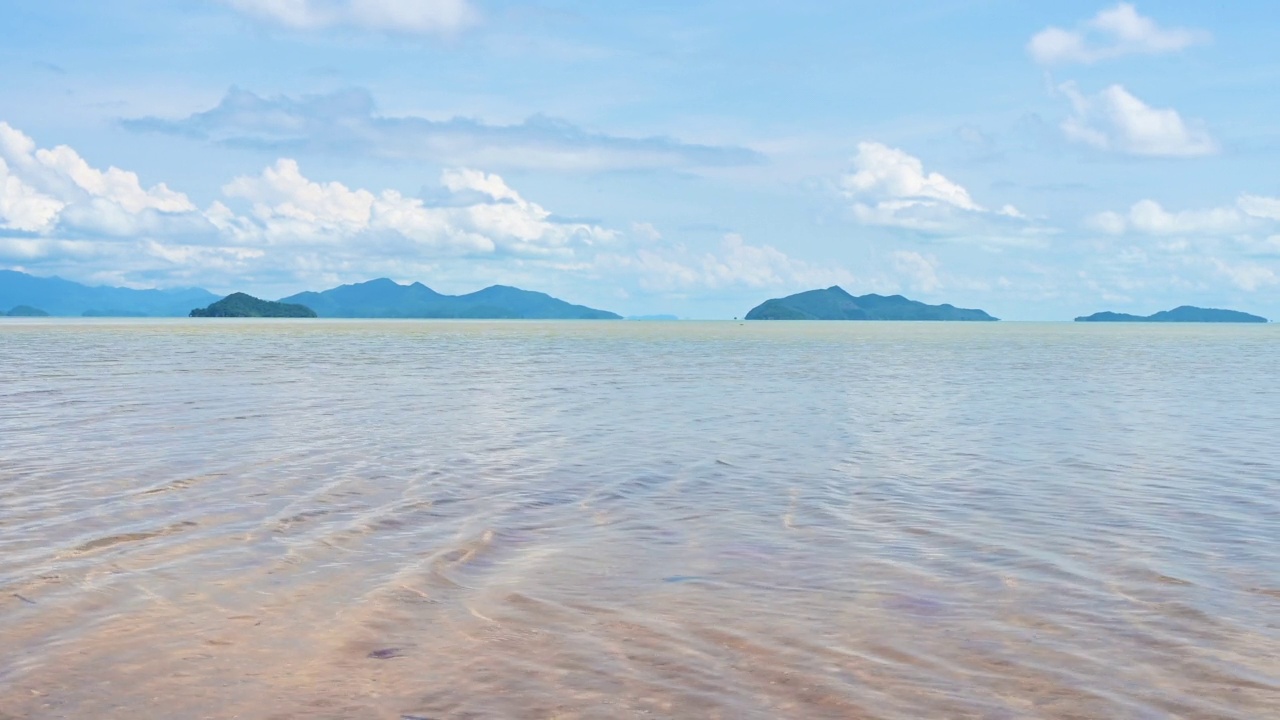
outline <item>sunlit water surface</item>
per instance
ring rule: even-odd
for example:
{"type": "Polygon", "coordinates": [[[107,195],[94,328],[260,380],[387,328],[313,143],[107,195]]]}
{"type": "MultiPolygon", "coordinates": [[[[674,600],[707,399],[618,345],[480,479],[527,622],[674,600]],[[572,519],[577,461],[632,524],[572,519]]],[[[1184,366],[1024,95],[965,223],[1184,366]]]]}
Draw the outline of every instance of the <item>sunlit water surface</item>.
{"type": "Polygon", "coordinates": [[[0,718],[1280,718],[1280,328],[1273,326],[1106,326],[1017,324],[6,320],[0,326],[0,718]]]}

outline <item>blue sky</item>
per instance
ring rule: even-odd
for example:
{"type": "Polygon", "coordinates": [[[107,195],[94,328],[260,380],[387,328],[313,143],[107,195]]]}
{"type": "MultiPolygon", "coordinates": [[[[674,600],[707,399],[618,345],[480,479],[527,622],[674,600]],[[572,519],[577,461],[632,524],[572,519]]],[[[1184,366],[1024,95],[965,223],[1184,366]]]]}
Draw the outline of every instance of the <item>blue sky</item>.
{"type": "Polygon", "coordinates": [[[1263,2],[1030,3],[995,0],[927,0],[906,4],[762,0],[611,3],[540,0],[217,0],[187,1],[5,3],[0,16],[0,266],[94,283],[150,287],[197,285],[270,297],[385,276],[453,293],[509,283],[624,313],[731,318],[769,297],[829,285],[985,309],[1005,319],[1063,319],[1105,308],[1146,313],[1180,304],[1231,307],[1280,318],[1280,57],[1273,51],[1280,10],[1263,2]]]}

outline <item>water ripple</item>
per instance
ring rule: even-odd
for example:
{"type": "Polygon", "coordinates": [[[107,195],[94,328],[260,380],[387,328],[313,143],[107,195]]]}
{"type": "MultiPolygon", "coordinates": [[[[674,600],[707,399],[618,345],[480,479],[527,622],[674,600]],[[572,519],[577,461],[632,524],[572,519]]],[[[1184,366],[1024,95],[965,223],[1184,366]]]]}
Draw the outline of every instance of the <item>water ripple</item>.
{"type": "Polygon", "coordinates": [[[1275,327],[1091,327],[1027,324],[351,322],[53,321],[0,324],[0,601],[0,717],[377,717],[1264,718],[1280,703],[1280,351],[1275,327]]]}

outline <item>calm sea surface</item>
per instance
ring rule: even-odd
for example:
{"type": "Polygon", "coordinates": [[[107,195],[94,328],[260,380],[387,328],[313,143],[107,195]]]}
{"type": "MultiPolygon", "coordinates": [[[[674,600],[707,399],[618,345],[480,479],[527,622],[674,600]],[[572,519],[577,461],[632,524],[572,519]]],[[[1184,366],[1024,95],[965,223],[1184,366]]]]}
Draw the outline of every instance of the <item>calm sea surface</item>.
{"type": "Polygon", "coordinates": [[[1280,717],[1280,326],[1030,324],[252,321],[104,321],[0,320],[0,718],[1249,718],[1280,717]]]}

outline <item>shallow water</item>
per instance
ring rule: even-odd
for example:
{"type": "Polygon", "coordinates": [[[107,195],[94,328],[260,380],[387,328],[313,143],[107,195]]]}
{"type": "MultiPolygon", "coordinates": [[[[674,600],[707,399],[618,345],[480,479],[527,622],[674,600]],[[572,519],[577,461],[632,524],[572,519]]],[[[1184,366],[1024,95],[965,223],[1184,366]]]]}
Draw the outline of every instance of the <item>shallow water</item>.
{"type": "Polygon", "coordinates": [[[1280,716],[1280,328],[1273,326],[1113,326],[1046,324],[226,321],[104,321],[0,320],[0,718],[621,718],[1252,718],[1280,716]]]}

